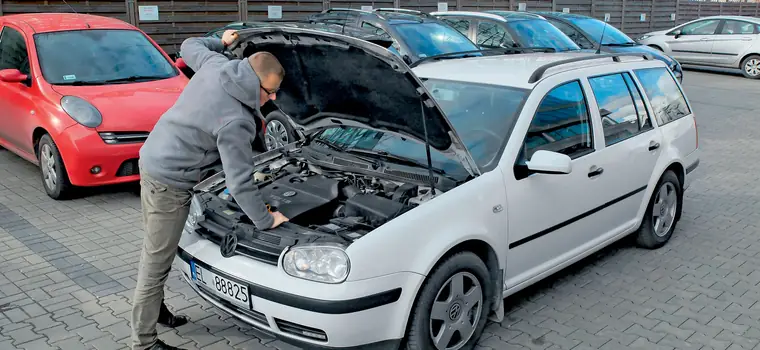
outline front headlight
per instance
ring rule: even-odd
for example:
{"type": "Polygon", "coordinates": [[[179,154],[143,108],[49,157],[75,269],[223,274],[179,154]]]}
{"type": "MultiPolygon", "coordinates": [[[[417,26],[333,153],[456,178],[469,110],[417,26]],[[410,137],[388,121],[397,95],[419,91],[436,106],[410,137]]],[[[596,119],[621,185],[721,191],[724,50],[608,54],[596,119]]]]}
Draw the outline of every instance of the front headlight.
{"type": "Polygon", "coordinates": [[[74,96],[64,96],[61,100],[61,107],[68,115],[78,123],[84,126],[92,128],[98,127],[102,122],[102,115],[92,104],[81,98],[74,96]]]}
{"type": "Polygon", "coordinates": [[[335,284],[344,282],[348,275],[350,268],[350,264],[349,259],[342,245],[336,244],[322,243],[324,244],[310,244],[298,245],[291,248],[286,252],[283,258],[282,263],[283,268],[286,273],[294,277],[325,283],[335,284]]]}
{"type": "Polygon", "coordinates": [[[191,201],[189,210],[188,217],[185,223],[185,227],[189,232],[193,232],[197,227],[197,223],[203,219],[203,209],[199,201],[198,196],[194,195],[191,201]]]}
{"type": "Polygon", "coordinates": [[[652,36],[650,35],[643,35],[638,38],[639,42],[640,40],[644,40],[652,36]]]}

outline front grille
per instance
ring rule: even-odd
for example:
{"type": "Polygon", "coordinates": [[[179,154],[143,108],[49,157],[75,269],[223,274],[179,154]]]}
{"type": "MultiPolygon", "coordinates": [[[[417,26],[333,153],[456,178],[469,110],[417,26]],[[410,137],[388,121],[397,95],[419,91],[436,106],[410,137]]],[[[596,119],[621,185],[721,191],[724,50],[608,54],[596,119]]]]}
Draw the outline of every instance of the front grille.
{"type": "Polygon", "coordinates": [[[122,163],[117,171],[116,176],[119,177],[137,175],[139,175],[138,158],[128,159],[122,163]]]}
{"type": "Polygon", "coordinates": [[[281,332],[294,335],[301,337],[324,342],[328,341],[327,337],[326,332],[322,330],[301,325],[291,322],[282,320],[275,318],[275,323],[281,332]]]}
{"type": "MultiPolygon", "coordinates": [[[[277,266],[280,254],[283,250],[279,245],[280,241],[279,237],[265,233],[257,232],[252,235],[252,239],[239,240],[236,248],[235,253],[272,265],[277,266]]],[[[196,233],[219,246],[223,237],[232,230],[218,224],[208,221],[200,221],[196,233]]]]}
{"type": "Polygon", "coordinates": [[[122,144],[141,143],[146,141],[149,134],[148,132],[100,132],[99,134],[100,136],[106,144],[122,144]]]}

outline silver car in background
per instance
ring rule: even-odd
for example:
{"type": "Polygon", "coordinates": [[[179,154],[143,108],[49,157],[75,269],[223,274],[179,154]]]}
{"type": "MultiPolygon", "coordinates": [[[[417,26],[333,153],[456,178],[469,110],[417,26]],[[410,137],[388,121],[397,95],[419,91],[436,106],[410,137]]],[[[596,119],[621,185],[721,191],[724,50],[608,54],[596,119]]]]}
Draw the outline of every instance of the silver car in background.
{"type": "Polygon", "coordinates": [[[660,50],[671,56],[683,64],[687,64],[741,69],[745,77],[755,79],[760,78],[760,19],[752,17],[740,16],[712,16],[698,19],[667,30],[653,32],[642,35],[636,40],[640,43],[660,50]]]}

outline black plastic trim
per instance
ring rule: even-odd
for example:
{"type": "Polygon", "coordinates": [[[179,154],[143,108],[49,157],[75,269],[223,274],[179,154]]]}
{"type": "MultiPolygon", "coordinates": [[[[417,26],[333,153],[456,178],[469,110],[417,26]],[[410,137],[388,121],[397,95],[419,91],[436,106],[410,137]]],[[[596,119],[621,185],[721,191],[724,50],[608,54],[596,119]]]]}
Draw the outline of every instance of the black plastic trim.
{"type": "Polygon", "coordinates": [[[698,166],[700,162],[700,160],[698,159],[684,171],[686,172],[684,173],[688,174],[694,171],[698,166]]]}
{"type": "MultiPolygon", "coordinates": [[[[326,314],[344,314],[358,312],[394,303],[399,300],[402,292],[402,288],[397,288],[366,296],[347,300],[324,300],[305,297],[283,292],[248,282],[247,282],[250,294],[257,297],[281,304],[308,311],[326,314]]],[[[177,256],[188,264],[192,260],[197,264],[216,273],[225,273],[195,258],[178,246],[177,256]]]]}
{"type": "Polygon", "coordinates": [[[581,214],[570,219],[553,226],[529,236],[511,243],[509,245],[509,249],[513,249],[539,238],[589,216],[615,204],[633,196],[645,190],[649,186],[644,186],[595,208],[581,214]]]}

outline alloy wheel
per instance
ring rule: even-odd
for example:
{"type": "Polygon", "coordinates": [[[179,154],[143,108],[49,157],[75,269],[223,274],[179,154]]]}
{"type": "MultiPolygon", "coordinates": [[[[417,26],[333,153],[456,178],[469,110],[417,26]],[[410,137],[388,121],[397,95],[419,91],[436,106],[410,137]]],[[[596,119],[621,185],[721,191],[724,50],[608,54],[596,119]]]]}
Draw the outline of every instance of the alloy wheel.
{"type": "Polygon", "coordinates": [[[267,123],[267,126],[265,136],[265,141],[267,149],[270,150],[281,147],[288,143],[288,137],[286,129],[284,125],[280,121],[276,120],[272,120],[267,123]]]}
{"type": "Polygon", "coordinates": [[[652,211],[653,225],[654,233],[660,237],[666,236],[675,221],[676,212],[678,203],[678,199],[675,186],[669,182],[664,182],[660,188],[656,196],[652,211]]]}
{"type": "Polygon", "coordinates": [[[744,68],[745,72],[749,75],[753,77],[755,77],[760,76],[760,59],[756,58],[752,58],[745,63],[744,68]]]}
{"type": "Polygon", "coordinates": [[[49,190],[55,190],[57,183],[57,175],[56,170],[55,157],[49,144],[42,145],[40,152],[40,166],[42,171],[45,184],[49,190]]]}
{"type": "Polygon", "coordinates": [[[483,289],[478,279],[472,274],[468,272],[458,272],[448,279],[439,290],[433,304],[430,317],[430,334],[435,347],[439,350],[456,350],[462,348],[470,339],[476,330],[482,312],[483,300],[483,289]]]}

